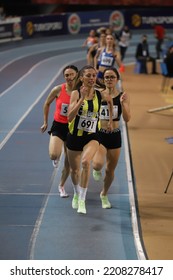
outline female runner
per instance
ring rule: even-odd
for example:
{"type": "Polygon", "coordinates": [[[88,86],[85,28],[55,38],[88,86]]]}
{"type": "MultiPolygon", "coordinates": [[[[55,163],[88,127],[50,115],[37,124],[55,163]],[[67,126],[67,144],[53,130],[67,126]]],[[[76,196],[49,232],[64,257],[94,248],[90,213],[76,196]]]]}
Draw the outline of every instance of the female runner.
{"type": "Polygon", "coordinates": [[[64,148],[65,157],[64,160],[64,165],[58,189],[59,189],[60,197],[69,197],[65,190],[64,185],[68,177],[70,171],[69,168],[69,164],[67,156],[66,147],[66,141],[68,130],[68,126],[67,113],[70,100],[70,96],[75,82],[75,78],[78,72],[78,68],[73,65],[67,65],[63,70],[63,74],[66,82],[62,84],[55,86],[51,91],[46,100],[44,104],[43,110],[44,114],[44,122],[41,128],[41,132],[45,132],[47,130],[48,124],[49,109],[51,104],[55,99],[56,105],[54,115],[54,120],[51,129],[47,132],[50,134],[49,151],[49,155],[54,167],[58,167],[58,163],[63,149],[64,148]]]}
{"type": "Polygon", "coordinates": [[[121,132],[119,127],[119,123],[121,115],[122,115],[125,122],[129,121],[131,116],[130,113],[130,103],[128,94],[125,92],[121,93],[117,93],[116,84],[120,78],[119,73],[116,68],[110,68],[104,70],[103,75],[104,83],[106,87],[105,91],[109,93],[113,103],[113,113],[112,117],[113,123],[113,130],[107,132],[107,124],[110,118],[108,108],[106,102],[102,101],[100,113],[101,127],[99,131],[99,135],[100,143],[99,148],[94,156],[92,164],[93,168],[93,176],[96,181],[99,181],[101,177],[101,170],[105,162],[106,157],[106,162],[104,182],[102,190],[100,196],[102,204],[102,208],[111,208],[111,204],[108,199],[107,194],[110,187],[113,181],[114,177],[115,169],[117,165],[119,159],[121,147],[121,132]]]}
{"type": "MultiPolygon", "coordinates": [[[[72,91],[68,112],[69,128],[69,133],[67,139],[68,156],[71,169],[71,177],[73,184],[74,194],[72,202],[72,208],[77,209],[78,213],[86,214],[86,209],[85,202],[89,179],[90,173],[90,168],[91,162],[96,152],[99,147],[98,130],[99,115],[101,103],[104,99],[107,105],[111,116],[112,112],[112,106],[111,99],[106,92],[106,90],[103,94],[100,90],[96,90],[95,88],[97,80],[96,79],[97,74],[96,70],[93,66],[87,65],[80,70],[77,81],[75,86],[76,90],[72,91]]],[[[105,126],[107,130],[111,129],[111,121],[108,121],[105,126]]]]}

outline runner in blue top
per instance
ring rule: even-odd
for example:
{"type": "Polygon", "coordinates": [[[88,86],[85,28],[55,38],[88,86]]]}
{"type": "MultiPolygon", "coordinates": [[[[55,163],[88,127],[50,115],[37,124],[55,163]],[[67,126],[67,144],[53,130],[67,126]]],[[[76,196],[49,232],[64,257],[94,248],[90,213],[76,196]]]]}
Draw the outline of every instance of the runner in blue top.
{"type": "MultiPolygon", "coordinates": [[[[98,73],[97,74],[97,78],[101,80],[103,83],[103,73],[105,69],[110,69],[108,68],[114,67],[119,71],[120,68],[122,63],[121,64],[120,54],[116,49],[116,43],[113,35],[112,34],[108,34],[106,37],[106,47],[103,49],[98,50],[95,61],[95,69],[97,64],[98,73]]],[[[119,80],[116,86],[117,87],[119,92],[121,92],[123,91],[121,78],[119,80]]]]}
{"type": "Polygon", "coordinates": [[[106,47],[103,49],[99,49],[96,55],[96,59],[100,58],[99,59],[98,64],[98,72],[97,77],[103,81],[103,73],[105,69],[112,67],[114,67],[118,69],[121,65],[120,55],[119,54],[116,49],[115,39],[114,39],[113,35],[110,34],[106,36],[106,47]]]}

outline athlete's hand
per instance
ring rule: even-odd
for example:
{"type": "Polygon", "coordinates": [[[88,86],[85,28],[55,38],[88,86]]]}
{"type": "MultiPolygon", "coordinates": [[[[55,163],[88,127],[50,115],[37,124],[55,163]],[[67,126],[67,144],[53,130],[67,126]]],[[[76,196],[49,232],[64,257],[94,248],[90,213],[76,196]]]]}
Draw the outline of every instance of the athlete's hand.
{"type": "Polygon", "coordinates": [[[120,102],[123,103],[123,102],[128,100],[128,96],[126,92],[123,92],[120,98],[120,102]]]}
{"type": "Polygon", "coordinates": [[[81,98],[84,100],[88,93],[88,88],[86,86],[82,85],[80,88],[81,98]]]}
{"type": "Polygon", "coordinates": [[[48,125],[47,124],[43,124],[40,129],[43,134],[47,129],[48,125]]]}

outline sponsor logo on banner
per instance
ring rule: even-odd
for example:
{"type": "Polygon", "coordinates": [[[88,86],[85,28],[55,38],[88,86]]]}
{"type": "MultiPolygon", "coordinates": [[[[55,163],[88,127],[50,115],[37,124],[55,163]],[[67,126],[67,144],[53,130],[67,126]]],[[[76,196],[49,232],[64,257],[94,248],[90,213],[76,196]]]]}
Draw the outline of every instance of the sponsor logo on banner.
{"type": "Polygon", "coordinates": [[[109,21],[110,26],[112,26],[114,31],[119,31],[123,28],[124,24],[124,16],[121,12],[117,11],[113,11],[115,12],[112,12],[110,16],[109,21]]]}
{"type": "Polygon", "coordinates": [[[26,24],[26,33],[30,36],[32,36],[34,32],[34,26],[32,22],[30,21],[29,20],[26,24]]]}
{"type": "Polygon", "coordinates": [[[80,17],[76,14],[71,14],[68,19],[68,29],[71,34],[75,34],[79,33],[81,26],[81,22],[80,17]]]}
{"type": "Polygon", "coordinates": [[[132,16],[132,26],[137,27],[141,26],[142,22],[142,19],[140,15],[139,14],[135,14],[133,15],[132,16]]]}
{"type": "Polygon", "coordinates": [[[33,23],[32,21],[28,21],[26,24],[26,31],[29,36],[31,36],[35,33],[46,32],[44,33],[48,32],[60,30],[62,30],[63,24],[62,26],[62,22],[43,22],[33,23]]]}

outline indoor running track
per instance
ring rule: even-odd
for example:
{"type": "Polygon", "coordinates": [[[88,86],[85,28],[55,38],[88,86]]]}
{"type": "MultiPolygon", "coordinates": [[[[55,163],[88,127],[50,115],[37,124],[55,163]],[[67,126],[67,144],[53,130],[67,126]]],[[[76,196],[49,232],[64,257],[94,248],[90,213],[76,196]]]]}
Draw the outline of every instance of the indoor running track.
{"type": "MultiPolygon", "coordinates": [[[[30,259],[43,260],[131,260],[146,259],[140,236],[135,204],[134,189],[129,153],[127,133],[125,123],[121,123],[123,139],[123,146],[118,166],[115,175],[115,179],[111,187],[109,196],[113,209],[102,209],[99,196],[101,188],[100,183],[94,181],[91,175],[87,197],[87,215],[81,215],[71,208],[72,192],[71,178],[69,178],[66,185],[67,192],[71,194],[69,198],[63,199],[59,197],[57,188],[60,177],[63,155],[58,169],[53,169],[48,153],[49,133],[41,134],[40,129],[43,122],[43,103],[51,88],[55,85],[63,82],[62,69],[68,64],[74,64],[81,68],[86,62],[86,50],[81,47],[85,37],[69,37],[62,36],[50,38],[21,41],[0,46],[0,173],[0,260],[25,260],[30,259]]],[[[49,126],[52,124],[54,107],[52,103],[49,119],[49,126]]]]}

